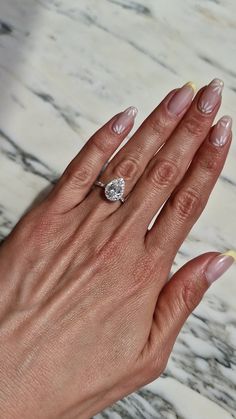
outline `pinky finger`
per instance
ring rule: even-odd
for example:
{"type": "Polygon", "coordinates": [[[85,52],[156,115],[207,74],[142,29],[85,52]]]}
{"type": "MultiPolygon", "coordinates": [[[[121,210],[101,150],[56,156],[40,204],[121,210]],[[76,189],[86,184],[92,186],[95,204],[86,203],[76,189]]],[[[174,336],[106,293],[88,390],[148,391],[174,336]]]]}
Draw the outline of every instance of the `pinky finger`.
{"type": "Polygon", "coordinates": [[[230,250],[221,254],[215,252],[205,253],[193,259],[180,268],[165,285],[162,289],[159,295],[154,313],[150,337],[150,341],[153,345],[153,351],[156,352],[161,343],[166,349],[166,355],[165,364],[177,337],[181,329],[188,317],[201,301],[205,293],[213,282],[222,276],[236,260],[236,251],[230,250]]]}
{"type": "Polygon", "coordinates": [[[116,115],[93,135],[84,146],[78,154],[70,163],[49,195],[48,200],[52,201],[54,210],[56,207],[56,212],[64,213],[70,210],[79,204],[85,197],[89,191],[104,165],[132,129],[137,112],[136,107],[129,107],[128,109],[116,115]]]}

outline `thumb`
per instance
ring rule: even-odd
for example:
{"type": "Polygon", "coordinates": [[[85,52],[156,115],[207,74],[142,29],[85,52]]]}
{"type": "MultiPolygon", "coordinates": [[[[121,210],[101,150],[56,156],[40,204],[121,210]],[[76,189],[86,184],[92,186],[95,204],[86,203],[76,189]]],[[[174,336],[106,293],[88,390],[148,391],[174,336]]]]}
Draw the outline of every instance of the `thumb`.
{"type": "Polygon", "coordinates": [[[158,340],[163,339],[163,344],[168,347],[170,352],[172,347],[181,328],[190,314],[200,302],[204,294],[211,284],[225,272],[233,263],[236,259],[236,251],[231,250],[221,254],[214,252],[207,253],[199,256],[190,261],[180,268],[165,285],[162,289],[157,301],[153,318],[154,322],[154,329],[158,340]]]}

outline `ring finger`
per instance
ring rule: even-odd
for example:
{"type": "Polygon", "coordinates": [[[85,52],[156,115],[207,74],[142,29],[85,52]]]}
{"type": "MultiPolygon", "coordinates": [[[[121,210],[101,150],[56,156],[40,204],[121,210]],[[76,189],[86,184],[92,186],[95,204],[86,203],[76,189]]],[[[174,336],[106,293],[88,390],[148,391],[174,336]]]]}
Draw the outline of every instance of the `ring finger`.
{"type": "Polygon", "coordinates": [[[169,139],[161,149],[152,159],[132,192],[132,193],[120,210],[118,216],[119,220],[124,220],[132,214],[133,223],[136,229],[138,217],[140,227],[145,235],[149,223],[176,187],[185,173],[198,148],[206,137],[221,103],[221,94],[223,86],[223,82],[218,79],[214,79],[209,85],[200,91],[193,102],[191,107],[169,139]]]}
{"type": "MultiPolygon", "coordinates": [[[[105,184],[115,178],[125,178],[125,197],[128,195],[143,172],[148,162],[169,137],[174,130],[189,107],[193,98],[195,89],[193,84],[189,82],[182,87],[169,93],[161,103],[149,116],[142,124],[133,136],[114,157],[100,176],[99,181],[105,184]]],[[[89,195],[86,201],[86,210],[89,206],[93,209],[99,201],[99,208],[102,214],[108,214],[114,212],[120,204],[113,202],[111,206],[109,201],[105,199],[101,200],[101,196],[104,196],[104,192],[99,188],[95,188],[89,195]]],[[[118,124],[121,130],[123,125],[118,124]]]]}

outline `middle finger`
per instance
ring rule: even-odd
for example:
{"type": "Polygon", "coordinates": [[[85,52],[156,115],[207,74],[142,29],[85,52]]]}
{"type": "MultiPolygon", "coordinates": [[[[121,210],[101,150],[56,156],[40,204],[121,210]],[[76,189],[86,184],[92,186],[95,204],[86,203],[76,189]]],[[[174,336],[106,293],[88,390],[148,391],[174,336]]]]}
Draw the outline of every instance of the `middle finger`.
{"type": "Polygon", "coordinates": [[[180,181],[187,169],[197,150],[207,135],[212,124],[221,102],[221,95],[223,87],[223,82],[218,79],[214,79],[211,83],[199,92],[193,102],[189,110],[183,118],[178,126],[171,136],[161,149],[152,159],[127,200],[117,214],[119,220],[125,219],[131,215],[134,225],[137,225],[137,216],[139,219],[139,225],[145,233],[150,222],[157,212],[167,199],[180,181]]]}

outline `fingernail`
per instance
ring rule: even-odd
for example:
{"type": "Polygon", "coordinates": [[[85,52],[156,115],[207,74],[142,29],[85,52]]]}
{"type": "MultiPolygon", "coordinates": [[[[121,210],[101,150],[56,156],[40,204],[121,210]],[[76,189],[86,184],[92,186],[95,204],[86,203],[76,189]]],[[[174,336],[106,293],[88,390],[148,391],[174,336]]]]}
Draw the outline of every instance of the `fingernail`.
{"type": "Polygon", "coordinates": [[[227,271],[232,264],[236,261],[236,251],[234,250],[230,250],[228,251],[223,253],[213,258],[207,266],[205,273],[205,275],[210,286],[215,280],[216,280],[223,275],[223,273],[227,271]]]}
{"type": "Polygon", "coordinates": [[[221,147],[226,143],[229,138],[229,135],[231,131],[232,125],[232,118],[229,116],[223,116],[217,123],[213,129],[210,136],[210,141],[214,146],[221,147]]]}
{"type": "Polygon", "coordinates": [[[119,114],[117,118],[113,124],[112,129],[116,134],[122,134],[126,129],[132,125],[138,112],[137,108],[132,106],[128,108],[125,111],[120,114],[119,114]]]}
{"type": "Polygon", "coordinates": [[[223,81],[219,79],[213,79],[210,83],[205,89],[202,93],[199,99],[198,104],[198,108],[202,113],[209,114],[212,112],[220,100],[222,92],[224,85],[223,81]]]}
{"type": "Polygon", "coordinates": [[[196,91],[196,87],[194,83],[193,82],[189,82],[186,84],[176,92],[169,102],[167,106],[169,112],[175,115],[178,115],[183,112],[183,111],[191,102],[196,91]]]}

